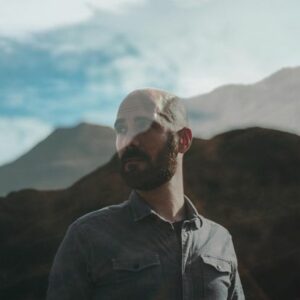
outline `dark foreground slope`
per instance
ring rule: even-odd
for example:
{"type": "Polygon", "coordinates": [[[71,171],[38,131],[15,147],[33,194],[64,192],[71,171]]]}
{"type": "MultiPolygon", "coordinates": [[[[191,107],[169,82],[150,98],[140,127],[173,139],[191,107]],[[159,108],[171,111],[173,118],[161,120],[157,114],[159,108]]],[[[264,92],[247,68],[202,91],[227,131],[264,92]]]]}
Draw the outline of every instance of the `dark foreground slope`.
{"type": "MultiPolygon", "coordinates": [[[[226,226],[232,233],[239,260],[241,276],[248,299],[299,299],[300,247],[298,228],[300,228],[300,136],[281,132],[256,128],[245,130],[239,130],[226,133],[209,140],[194,140],[192,148],[186,156],[185,167],[185,179],[186,192],[194,202],[202,214],[226,226]]],[[[12,300],[31,300],[44,299],[46,290],[48,273],[55,253],[68,225],[75,219],[83,214],[110,204],[119,202],[124,200],[129,191],[122,182],[117,172],[117,162],[115,156],[108,164],[85,177],[68,189],[57,191],[40,192],[32,190],[26,190],[11,194],[4,198],[0,198],[0,271],[0,298],[12,300]]]]}

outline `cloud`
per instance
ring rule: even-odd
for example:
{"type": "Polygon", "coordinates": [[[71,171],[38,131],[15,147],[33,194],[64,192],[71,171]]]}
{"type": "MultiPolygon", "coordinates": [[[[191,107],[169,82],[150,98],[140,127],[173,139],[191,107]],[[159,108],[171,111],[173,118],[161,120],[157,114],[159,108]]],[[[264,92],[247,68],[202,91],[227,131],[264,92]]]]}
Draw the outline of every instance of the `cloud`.
{"type": "Polygon", "coordinates": [[[37,119],[31,118],[18,118],[0,117],[0,133],[1,131],[0,140],[1,147],[0,150],[0,164],[2,164],[12,160],[21,155],[28,150],[35,144],[46,137],[52,130],[52,127],[45,123],[37,119]]]}
{"type": "Polygon", "coordinates": [[[86,20],[91,17],[95,8],[112,13],[119,13],[126,9],[130,5],[143,2],[138,0],[112,0],[108,1],[104,0],[47,0],[43,1],[35,0],[29,0],[25,1],[13,0],[8,1],[4,0],[0,0],[0,4],[1,8],[0,13],[0,35],[5,36],[22,38],[34,32],[39,32],[52,29],[59,27],[78,23],[86,20]]]}
{"type": "MultiPolygon", "coordinates": [[[[285,41],[286,49],[295,49],[279,59],[276,54],[278,50],[276,38],[271,39],[274,30],[282,32],[286,26],[292,25],[296,18],[292,13],[288,20],[285,16],[293,7],[281,6],[278,0],[271,13],[266,5],[260,4],[260,10],[258,14],[254,4],[240,4],[234,1],[229,2],[225,5],[216,0],[204,1],[190,1],[183,5],[179,1],[169,0],[162,3],[158,1],[132,1],[90,1],[94,10],[89,19],[71,26],[62,27],[33,36],[27,46],[27,50],[32,46],[35,50],[30,61],[30,53],[25,52],[24,58],[37,65],[34,60],[40,61],[43,69],[49,71],[49,77],[56,76],[55,72],[59,72],[59,76],[70,75],[70,77],[65,76],[61,82],[71,80],[73,85],[79,85],[74,76],[82,79],[83,72],[89,72],[87,80],[93,81],[92,70],[100,69],[102,73],[106,72],[116,89],[122,89],[121,93],[137,86],[156,85],[173,89],[173,91],[186,96],[202,93],[212,89],[218,85],[230,82],[252,82],[284,65],[292,65],[296,63],[299,44],[293,37],[300,31],[293,27],[285,34],[279,34],[285,41]],[[200,9],[195,9],[193,5],[198,5],[200,9]],[[126,10],[120,7],[131,7],[126,10]],[[114,13],[122,10],[122,14],[114,13]],[[256,23],[252,23],[255,16],[256,23]],[[288,47],[289,43],[295,47],[288,47]]],[[[66,1],[64,5],[69,5],[69,10],[74,11],[78,2],[86,8],[87,2],[76,0],[72,5],[66,1]]],[[[94,72],[94,82],[104,80],[94,72]]],[[[298,6],[292,0],[293,6],[298,6]]],[[[6,45],[6,49],[12,48],[6,45]]],[[[37,70],[31,70],[32,74],[37,70]]]]}
{"type": "Polygon", "coordinates": [[[109,38],[89,44],[80,42],[82,36],[90,36],[90,25],[82,28],[78,29],[82,34],[74,34],[74,28],[68,28],[45,36],[39,36],[34,40],[24,42],[6,41],[5,48],[0,49],[0,66],[0,92],[3,100],[0,104],[0,115],[23,116],[31,116],[42,119],[53,124],[63,125],[72,124],[82,119],[82,113],[86,116],[94,110],[115,109],[125,94],[136,88],[143,86],[174,87],[173,82],[177,80],[172,71],[172,65],[167,62],[159,61],[149,52],[141,54],[135,45],[128,39],[117,34],[112,33],[109,38]],[[84,45],[82,50],[74,48],[72,44],[84,45]],[[60,40],[66,40],[65,45],[60,40]],[[73,36],[71,40],[66,37],[73,36]]]}
{"type": "MultiPolygon", "coordinates": [[[[33,46],[51,54],[54,61],[57,57],[57,68],[71,72],[80,69],[91,69],[90,62],[85,60],[88,55],[95,57],[96,53],[103,58],[93,62],[94,69],[110,69],[109,73],[117,77],[125,91],[137,85],[155,85],[175,89],[172,91],[186,96],[190,96],[208,91],[221,84],[232,82],[251,82],[285,65],[294,65],[300,62],[297,54],[300,44],[294,37],[300,33],[296,26],[293,26],[297,19],[293,12],[300,5],[290,0],[290,6],[284,5],[282,1],[277,0],[270,11],[269,6],[258,1],[251,3],[232,1],[225,4],[218,0],[200,1],[189,0],[183,5],[181,1],[169,0],[162,2],[156,1],[121,0],[109,1],[90,1],[76,0],[63,2],[69,9],[71,17],[78,4],[78,11],[87,9],[91,12],[87,17],[79,18],[76,24],[58,28],[33,36],[30,42],[33,46]],[[274,30],[280,33],[274,37],[274,30]],[[260,8],[259,13],[256,8],[258,4],[260,8]],[[284,50],[290,52],[283,55],[284,50]],[[129,53],[132,49],[136,53],[129,53]]],[[[68,14],[61,25],[67,25],[68,14]]]]}
{"type": "Polygon", "coordinates": [[[107,11],[119,14],[128,11],[131,6],[138,5],[142,5],[148,0],[109,0],[111,1],[103,0],[87,0],[86,3],[89,7],[92,7],[97,8],[101,10],[107,11]]]}

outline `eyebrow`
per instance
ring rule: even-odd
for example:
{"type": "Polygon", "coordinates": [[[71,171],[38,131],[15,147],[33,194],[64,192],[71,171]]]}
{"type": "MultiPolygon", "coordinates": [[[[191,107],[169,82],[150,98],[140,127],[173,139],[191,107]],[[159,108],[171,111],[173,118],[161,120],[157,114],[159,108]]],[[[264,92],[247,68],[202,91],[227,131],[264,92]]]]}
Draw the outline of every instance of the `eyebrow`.
{"type": "Polygon", "coordinates": [[[161,112],[156,112],[156,114],[160,116],[170,123],[171,123],[171,121],[168,115],[161,112]]]}

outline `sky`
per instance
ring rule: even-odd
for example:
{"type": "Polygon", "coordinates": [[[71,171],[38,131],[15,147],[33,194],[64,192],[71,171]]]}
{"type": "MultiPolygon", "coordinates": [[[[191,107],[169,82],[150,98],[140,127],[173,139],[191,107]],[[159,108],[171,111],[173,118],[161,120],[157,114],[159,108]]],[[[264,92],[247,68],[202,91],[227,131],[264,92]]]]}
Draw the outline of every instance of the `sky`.
{"type": "Polygon", "coordinates": [[[253,83],[284,67],[300,66],[300,31],[299,20],[300,2],[295,0],[163,0],[26,0],[0,0],[0,165],[11,161],[28,150],[58,127],[73,126],[82,121],[112,126],[119,102],[132,90],[143,87],[153,87],[165,89],[183,97],[189,97],[208,92],[219,86],[230,83],[253,83]]]}

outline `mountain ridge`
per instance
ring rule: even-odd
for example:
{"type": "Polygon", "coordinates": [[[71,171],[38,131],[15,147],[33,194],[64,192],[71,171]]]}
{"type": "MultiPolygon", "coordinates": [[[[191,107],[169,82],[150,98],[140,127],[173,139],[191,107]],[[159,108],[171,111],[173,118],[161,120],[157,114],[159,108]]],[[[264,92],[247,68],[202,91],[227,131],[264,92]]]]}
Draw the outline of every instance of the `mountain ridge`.
{"type": "Polygon", "coordinates": [[[284,68],[252,84],[237,84],[225,85],[217,88],[208,93],[189,98],[185,98],[185,101],[190,119],[191,126],[194,131],[195,136],[199,137],[210,138],[215,135],[225,131],[233,130],[235,128],[243,128],[257,126],[267,128],[272,128],[293,133],[300,134],[300,120],[298,117],[300,114],[300,67],[284,68]]]}

